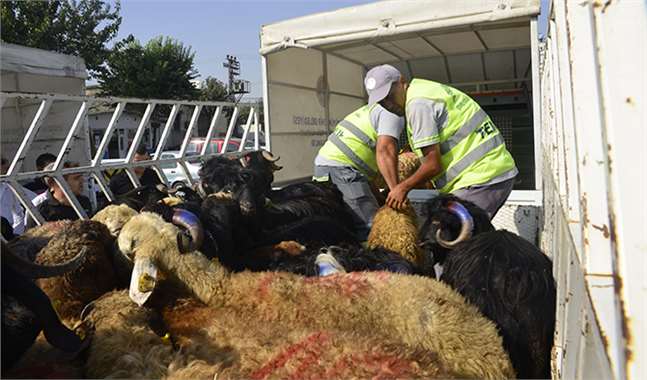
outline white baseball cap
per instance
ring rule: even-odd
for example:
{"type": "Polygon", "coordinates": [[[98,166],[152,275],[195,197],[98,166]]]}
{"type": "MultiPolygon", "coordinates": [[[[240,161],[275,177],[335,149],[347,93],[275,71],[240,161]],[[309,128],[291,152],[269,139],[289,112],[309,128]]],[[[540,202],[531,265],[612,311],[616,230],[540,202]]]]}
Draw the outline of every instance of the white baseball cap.
{"type": "Polygon", "coordinates": [[[386,98],[390,91],[392,83],[396,82],[400,80],[401,74],[396,68],[387,64],[376,66],[367,72],[364,82],[366,90],[369,96],[368,105],[372,105],[386,98]]]}

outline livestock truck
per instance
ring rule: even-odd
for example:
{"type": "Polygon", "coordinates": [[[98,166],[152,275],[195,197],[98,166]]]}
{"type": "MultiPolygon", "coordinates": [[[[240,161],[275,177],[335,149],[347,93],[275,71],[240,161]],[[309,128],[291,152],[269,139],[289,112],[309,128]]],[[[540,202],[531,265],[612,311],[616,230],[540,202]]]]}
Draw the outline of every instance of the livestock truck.
{"type": "MultiPolygon", "coordinates": [[[[569,379],[612,378],[647,378],[647,307],[641,306],[647,295],[647,200],[646,152],[647,136],[647,2],[640,0],[595,1],[591,0],[436,0],[420,1],[396,0],[371,3],[274,23],[261,28],[264,116],[272,153],[281,156],[286,168],[277,174],[277,180],[287,182],[312,175],[314,157],[340,119],[367,102],[362,78],[372,66],[388,63],[395,66],[408,78],[423,78],[449,84],[471,95],[488,113],[502,133],[520,171],[510,199],[494,220],[496,226],[514,231],[537,244],[552,259],[558,294],[557,322],[552,361],[553,377],[569,379]]],[[[434,195],[416,190],[409,196],[417,201],[434,195]]]]}
{"type": "MultiPolygon", "coordinates": [[[[276,173],[278,185],[311,176],[314,156],[338,121],[367,101],[362,79],[367,70],[376,64],[391,63],[408,77],[425,78],[447,83],[473,96],[494,120],[521,170],[512,195],[494,221],[497,226],[513,231],[538,245],[553,261],[553,271],[558,291],[557,322],[552,363],[554,378],[644,378],[647,374],[645,308],[640,306],[647,290],[645,257],[647,253],[645,151],[646,135],[647,59],[643,37],[647,36],[647,4],[641,0],[592,1],[576,0],[541,2],[534,0],[441,0],[419,1],[398,0],[378,2],[276,23],[261,27],[261,57],[263,77],[264,121],[255,108],[241,120],[236,103],[97,97],[27,92],[18,87],[1,92],[2,130],[17,119],[24,131],[16,141],[4,142],[2,155],[10,159],[9,172],[1,176],[39,223],[43,221],[19,184],[41,175],[25,160],[41,151],[33,143],[48,133],[50,113],[57,106],[67,106],[67,121],[55,123],[64,132],[62,138],[47,144],[57,156],[57,167],[48,173],[63,185],[80,217],[87,217],[61,176],[79,171],[110,200],[114,198],[103,175],[106,170],[125,169],[136,183],[133,167],[147,164],[164,177],[163,166],[179,164],[189,184],[193,181],[186,163],[221,152],[207,152],[208,143],[197,154],[187,152],[191,139],[198,136],[208,141],[217,135],[229,141],[238,122],[244,124],[241,148],[249,141],[282,157],[283,170],[276,173]],[[103,160],[116,138],[120,118],[129,110],[140,115],[133,137],[119,145],[128,147],[122,160],[103,160]],[[88,111],[95,105],[109,111],[110,116],[93,146],[87,128],[88,111]],[[154,160],[134,163],[135,148],[146,139],[153,143],[154,160]],[[161,159],[171,133],[179,134],[181,144],[175,158],[161,159]],[[78,168],[62,168],[62,161],[72,158],[81,162],[78,168]],[[80,159],[73,155],[76,149],[85,152],[80,159]]],[[[431,191],[415,190],[409,196],[416,203],[436,195],[431,191]]]]}

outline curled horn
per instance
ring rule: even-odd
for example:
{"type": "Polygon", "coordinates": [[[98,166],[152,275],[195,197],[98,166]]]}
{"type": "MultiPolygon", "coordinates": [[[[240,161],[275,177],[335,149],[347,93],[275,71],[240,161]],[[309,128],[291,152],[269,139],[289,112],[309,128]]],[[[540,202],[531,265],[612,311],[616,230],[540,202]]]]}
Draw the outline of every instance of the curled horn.
{"type": "Polygon", "coordinates": [[[451,213],[458,217],[461,222],[461,229],[457,238],[452,241],[447,241],[441,238],[442,229],[438,229],[436,232],[436,239],[439,245],[449,249],[454,248],[457,244],[470,238],[472,234],[474,224],[472,216],[469,212],[460,202],[450,201],[447,208],[451,213]]]}
{"type": "Polygon", "coordinates": [[[250,159],[249,157],[250,156],[240,157],[239,161],[242,167],[245,168],[249,167],[249,163],[250,159]]]}
{"type": "Polygon", "coordinates": [[[157,190],[163,193],[168,193],[169,189],[165,184],[160,183],[155,186],[157,190]]]}
{"type": "Polygon", "coordinates": [[[279,160],[280,158],[280,156],[276,156],[276,158],[271,152],[264,150],[263,149],[262,154],[263,158],[270,162],[275,162],[279,160]]]}
{"type": "Polygon", "coordinates": [[[197,186],[197,191],[199,195],[203,198],[205,198],[209,195],[204,187],[203,183],[204,182],[200,181],[197,186]]]}
{"type": "Polygon", "coordinates": [[[201,248],[204,238],[204,232],[203,227],[198,217],[193,213],[185,209],[178,209],[174,209],[174,213],[172,219],[172,223],[185,229],[189,232],[191,239],[185,238],[182,233],[178,238],[178,247],[181,253],[189,252],[201,248]]]}
{"type": "Polygon", "coordinates": [[[44,278],[60,276],[77,268],[83,263],[88,250],[87,247],[83,247],[77,255],[68,261],[61,264],[50,266],[37,264],[23,258],[11,252],[3,245],[2,254],[3,264],[8,265],[17,272],[29,278],[44,278]]]}

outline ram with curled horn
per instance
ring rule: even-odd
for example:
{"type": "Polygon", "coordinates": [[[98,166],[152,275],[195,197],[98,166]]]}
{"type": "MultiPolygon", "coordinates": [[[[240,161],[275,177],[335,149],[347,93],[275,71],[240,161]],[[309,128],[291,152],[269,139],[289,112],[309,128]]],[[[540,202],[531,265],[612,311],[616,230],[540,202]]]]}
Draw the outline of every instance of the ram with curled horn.
{"type": "Polygon", "coordinates": [[[437,263],[443,265],[440,280],[448,284],[478,308],[487,317],[496,323],[503,338],[504,346],[508,352],[519,378],[550,378],[550,359],[555,321],[556,293],[551,261],[536,246],[517,235],[504,230],[496,230],[485,211],[474,204],[451,195],[442,195],[424,204],[422,212],[426,219],[421,230],[424,246],[437,263]]]}

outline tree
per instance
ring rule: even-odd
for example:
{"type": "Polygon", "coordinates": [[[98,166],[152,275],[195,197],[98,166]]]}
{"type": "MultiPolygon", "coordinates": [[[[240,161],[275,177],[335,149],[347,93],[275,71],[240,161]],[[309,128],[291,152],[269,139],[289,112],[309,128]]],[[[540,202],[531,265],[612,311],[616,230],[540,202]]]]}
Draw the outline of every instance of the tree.
{"type": "Polygon", "coordinates": [[[216,78],[212,77],[207,77],[204,82],[203,86],[200,91],[200,100],[209,101],[228,101],[228,92],[225,84],[221,81],[216,78]]]}
{"type": "MultiPolygon", "coordinates": [[[[246,125],[252,106],[257,114],[259,124],[264,124],[264,111],[262,99],[255,100],[257,101],[243,103],[238,105],[239,113],[236,124],[237,126],[246,125]]],[[[239,128],[236,132],[237,137],[241,137],[244,131],[239,128]]],[[[252,118],[250,126],[254,124],[254,118],[252,118]]],[[[252,134],[247,138],[253,139],[252,134]]]]}
{"type": "Polygon", "coordinates": [[[116,36],[122,19],[119,15],[120,7],[120,1],[115,2],[114,10],[106,1],[100,0],[7,1],[2,0],[1,5],[1,39],[6,42],[68,54],[78,55],[83,58],[91,76],[95,76],[103,70],[103,65],[109,52],[106,44],[116,36]]]}
{"type": "Polygon", "coordinates": [[[198,76],[193,62],[195,56],[190,47],[185,46],[180,42],[168,37],[159,36],[142,45],[131,35],[115,45],[107,60],[107,69],[97,77],[104,95],[165,99],[197,99],[199,92],[191,81],[198,76]]]}

